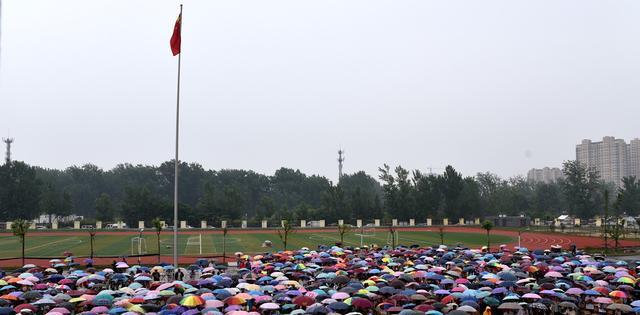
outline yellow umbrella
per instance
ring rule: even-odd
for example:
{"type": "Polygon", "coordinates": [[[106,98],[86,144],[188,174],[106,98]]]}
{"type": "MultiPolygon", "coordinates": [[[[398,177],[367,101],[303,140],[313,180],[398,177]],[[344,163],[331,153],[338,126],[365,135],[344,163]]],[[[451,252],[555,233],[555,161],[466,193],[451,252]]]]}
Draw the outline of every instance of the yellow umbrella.
{"type": "Polygon", "coordinates": [[[133,312],[141,314],[145,314],[147,312],[139,305],[133,305],[127,309],[129,312],[133,312]]]}

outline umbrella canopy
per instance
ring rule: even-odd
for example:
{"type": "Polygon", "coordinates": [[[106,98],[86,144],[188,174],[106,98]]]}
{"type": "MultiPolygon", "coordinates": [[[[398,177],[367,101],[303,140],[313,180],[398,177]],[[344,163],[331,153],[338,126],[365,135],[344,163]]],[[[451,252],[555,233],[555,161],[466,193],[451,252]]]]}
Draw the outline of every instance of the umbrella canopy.
{"type": "Polygon", "coordinates": [[[201,305],[205,304],[205,302],[203,298],[199,296],[195,295],[189,295],[180,300],[180,305],[188,307],[197,307],[201,305]]]}

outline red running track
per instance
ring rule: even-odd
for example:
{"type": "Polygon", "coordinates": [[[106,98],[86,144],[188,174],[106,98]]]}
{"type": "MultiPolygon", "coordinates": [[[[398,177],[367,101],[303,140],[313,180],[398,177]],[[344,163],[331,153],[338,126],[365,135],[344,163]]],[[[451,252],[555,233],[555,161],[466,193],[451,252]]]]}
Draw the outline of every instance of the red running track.
{"type": "MultiPolygon", "coordinates": [[[[578,249],[591,248],[599,248],[604,247],[604,241],[602,238],[567,234],[551,232],[546,233],[540,232],[527,232],[525,231],[521,233],[521,246],[531,250],[540,249],[547,249],[554,245],[559,245],[566,249],[572,244],[576,245],[578,249]]],[[[491,234],[514,237],[516,241],[506,244],[509,247],[513,247],[518,245],[517,240],[518,232],[511,230],[502,230],[496,229],[491,231],[491,234]]],[[[486,231],[480,228],[470,227],[448,227],[444,231],[475,233],[486,233],[486,231]]],[[[627,247],[640,246],[640,240],[620,240],[619,245],[623,247],[627,247]]],[[[609,245],[613,247],[613,242],[609,239],[609,245]]]]}
{"type": "MultiPolygon", "coordinates": [[[[549,232],[521,232],[521,245],[531,250],[540,249],[547,249],[554,245],[559,245],[566,249],[573,243],[579,248],[596,248],[603,247],[604,243],[601,238],[549,232]]],[[[58,236],[87,235],[87,231],[44,231],[32,233],[43,236],[58,236]]],[[[476,233],[487,233],[483,229],[476,227],[463,227],[451,226],[445,228],[445,232],[476,233]]],[[[514,241],[505,245],[512,248],[518,245],[517,241],[518,231],[494,229],[490,234],[497,235],[503,235],[513,237],[514,241]]],[[[277,233],[275,229],[266,230],[262,229],[235,229],[229,230],[229,234],[277,233]]],[[[222,230],[193,230],[191,231],[180,231],[180,234],[221,234],[222,230]]],[[[0,267],[13,267],[21,265],[21,259],[13,259],[9,260],[0,260],[0,267]]],[[[438,232],[435,227],[413,227],[411,228],[397,228],[401,231],[427,231],[438,232]]],[[[123,234],[128,235],[138,235],[138,231],[102,231],[98,233],[109,235],[123,234]]],[[[620,246],[627,247],[640,246],[640,240],[620,240],[620,246]]],[[[94,258],[95,265],[110,265],[115,258],[94,258]]],[[[157,256],[141,257],[141,264],[151,265],[157,263],[157,256]]],[[[195,262],[196,256],[180,256],[179,264],[190,264],[195,262]]],[[[48,259],[27,259],[25,263],[31,263],[42,266],[48,265],[48,259]]],[[[319,233],[332,231],[332,229],[306,229],[297,231],[297,233],[319,233]]],[[[160,261],[172,262],[172,256],[163,255],[160,261]]],[[[130,257],[127,261],[130,265],[137,264],[138,260],[134,257],[130,257]]],[[[10,236],[12,233],[0,233],[1,236],[10,236]]],[[[217,262],[222,262],[222,257],[216,257],[217,262]]],[[[149,231],[142,234],[155,234],[155,232],[149,231]]],[[[162,234],[171,234],[171,231],[163,231],[162,234]]],[[[227,261],[235,259],[228,256],[227,261]]],[[[614,245],[610,240],[610,246],[614,245]]],[[[80,258],[80,262],[84,259],[80,258]]]]}

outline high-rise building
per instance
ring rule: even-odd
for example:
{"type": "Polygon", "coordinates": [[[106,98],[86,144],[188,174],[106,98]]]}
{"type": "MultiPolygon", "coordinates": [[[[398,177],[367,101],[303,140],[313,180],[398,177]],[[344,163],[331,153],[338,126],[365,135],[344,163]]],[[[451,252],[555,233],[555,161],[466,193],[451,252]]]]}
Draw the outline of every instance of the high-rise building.
{"type": "Polygon", "coordinates": [[[615,184],[620,187],[623,177],[634,176],[640,179],[640,139],[631,140],[629,145],[622,139],[606,136],[600,142],[596,142],[586,139],[576,146],[576,160],[586,166],[595,169],[599,174],[600,178],[606,182],[615,184]]]}
{"type": "Polygon", "coordinates": [[[528,171],[527,176],[527,180],[532,183],[540,183],[538,182],[546,183],[550,183],[555,182],[562,178],[563,178],[563,173],[559,168],[555,168],[543,167],[545,168],[538,169],[534,168],[528,171]]]}

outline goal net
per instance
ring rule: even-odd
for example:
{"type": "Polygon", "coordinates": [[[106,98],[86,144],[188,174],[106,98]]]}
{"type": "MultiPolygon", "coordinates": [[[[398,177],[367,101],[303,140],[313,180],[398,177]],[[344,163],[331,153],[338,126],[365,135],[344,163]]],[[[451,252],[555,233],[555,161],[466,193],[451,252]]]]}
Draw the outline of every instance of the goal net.
{"type": "Polygon", "coordinates": [[[202,254],[202,234],[197,234],[199,235],[189,236],[187,240],[185,252],[190,252],[190,248],[191,249],[195,246],[196,251],[200,254],[202,254]]]}
{"type": "Polygon", "coordinates": [[[398,234],[398,230],[397,229],[392,232],[390,230],[387,234],[387,245],[394,245],[394,241],[396,246],[399,244],[398,234]]]}
{"type": "Polygon", "coordinates": [[[147,247],[146,238],[134,237],[131,240],[131,255],[142,255],[147,253],[147,247]]]}
{"type": "Polygon", "coordinates": [[[355,235],[361,237],[359,236],[366,237],[375,237],[376,235],[376,230],[373,228],[369,228],[367,229],[357,229],[354,234],[355,235]]]}
{"type": "Polygon", "coordinates": [[[366,244],[370,243],[368,239],[377,237],[376,236],[376,232],[375,228],[360,228],[356,229],[354,234],[355,236],[360,238],[360,245],[361,247],[365,245],[366,244]]]}

